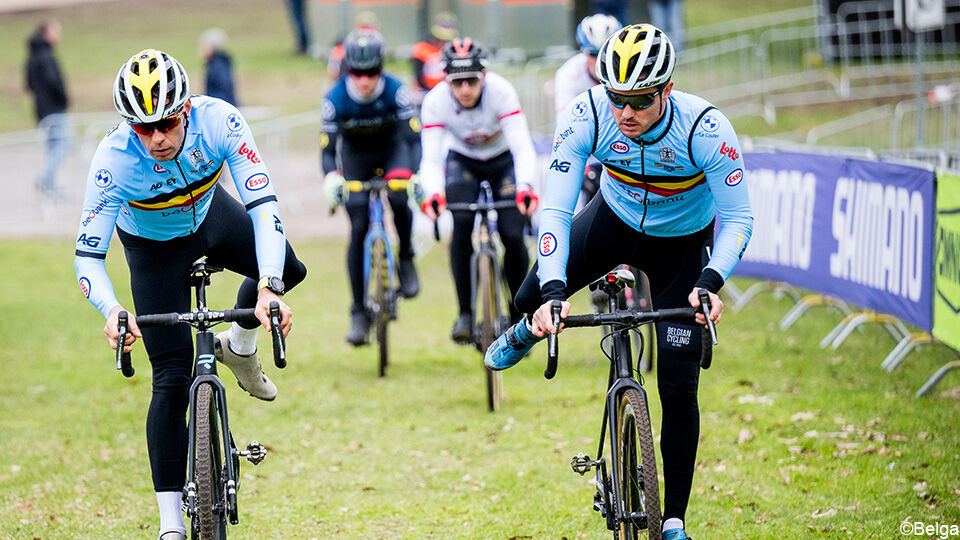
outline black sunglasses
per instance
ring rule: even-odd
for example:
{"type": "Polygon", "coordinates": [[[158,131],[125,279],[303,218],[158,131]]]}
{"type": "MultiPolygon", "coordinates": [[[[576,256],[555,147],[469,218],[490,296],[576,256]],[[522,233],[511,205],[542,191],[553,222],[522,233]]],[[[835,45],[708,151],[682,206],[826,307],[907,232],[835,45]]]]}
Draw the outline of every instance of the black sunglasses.
{"type": "Polygon", "coordinates": [[[609,100],[615,107],[622,109],[629,104],[633,110],[643,110],[653,105],[657,101],[657,96],[662,93],[663,87],[659,87],[656,92],[645,94],[635,95],[629,96],[612,92],[606,88],[606,93],[609,100]]]}
{"type": "Polygon", "coordinates": [[[374,77],[380,75],[382,71],[382,67],[378,66],[373,68],[363,69],[358,69],[350,68],[348,71],[350,75],[357,77],[365,76],[370,77],[374,77]]]}

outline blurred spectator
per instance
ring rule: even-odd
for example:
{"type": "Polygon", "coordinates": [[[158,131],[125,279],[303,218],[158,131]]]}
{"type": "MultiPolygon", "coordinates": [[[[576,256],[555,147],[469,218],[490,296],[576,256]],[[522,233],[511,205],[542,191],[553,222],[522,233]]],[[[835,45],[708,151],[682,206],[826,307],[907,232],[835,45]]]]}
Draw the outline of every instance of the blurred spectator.
{"type": "Polygon", "coordinates": [[[294,28],[296,43],[295,54],[301,55],[307,52],[309,45],[309,40],[305,18],[305,10],[306,2],[303,0],[287,0],[289,10],[294,28]]]}
{"type": "Polygon", "coordinates": [[[206,61],[206,94],[212,97],[219,98],[235,106],[239,105],[236,100],[232,70],[232,59],[225,51],[228,41],[226,32],[219,28],[212,28],[207,30],[200,36],[199,43],[200,56],[206,61]]]}
{"type": "Polygon", "coordinates": [[[441,12],[436,15],[429,40],[416,43],[411,52],[411,58],[415,79],[415,83],[413,96],[416,103],[420,103],[426,93],[444,79],[444,74],[442,60],[442,49],[445,44],[459,35],[457,17],[449,12],[441,12]]]}
{"type": "MultiPolygon", "coordinates": [[[[327,69],[328,74],[332,80],[338,79],[341,75],[341,65],[344,56],[343,41],[343,37],[338,39],[334,48],[328,56],[327,69]]],[[[380,20],[374,12],[368,10],[364,10],[357,13],[355,17],[355,30],[371,30],[380,32],[380,20]]]]}
{"type": "Polygon", "coordinates": [[[66,155],[69,144],[70,134],[69,120],[66,112],[68,101],[65,85],[58,63],[53,53],[53,46],[61,39],[62,27],[56,19],[48,19],[42,23],[28,40],[29,54],[26,65],[26,80],[28,89],[35,97],[35,109],[39,129],[44,133],[46,152],[44,168],[36,183],[38,191],[51,196],[57,195],[56,171],[66,155]]]}
{"type": "Polygon", "coordinates": [[[683,46],[684,32],[684,26],[681,0],[649,0],[648,5],[651,24],[659,28],[668,35],[674,46],[675,52],[679,52],[683,46]]]}

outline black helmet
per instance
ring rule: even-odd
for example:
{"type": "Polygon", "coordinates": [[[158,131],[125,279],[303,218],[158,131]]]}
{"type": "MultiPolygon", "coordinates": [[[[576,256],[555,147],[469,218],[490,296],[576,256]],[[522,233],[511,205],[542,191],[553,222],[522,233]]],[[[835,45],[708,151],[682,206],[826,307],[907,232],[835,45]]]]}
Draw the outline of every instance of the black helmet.
{"type": "Polygon", "coordinates": [[[385,49],[384,37],[376,30],[365,29],[350,32],[345,38],[343,43],[344,49],[344,63],[348,69],[367,70],[382,66],[385,49]]]}
{"type": "Polygon", "coordinates": [[[487,63],[486,53],[481,45],[467,37],[462,39],[453,39],[444,45],[442,53],[444,70],[447,75],[466,74],[474,74],[478,75],[486,69],[487,63]]]}

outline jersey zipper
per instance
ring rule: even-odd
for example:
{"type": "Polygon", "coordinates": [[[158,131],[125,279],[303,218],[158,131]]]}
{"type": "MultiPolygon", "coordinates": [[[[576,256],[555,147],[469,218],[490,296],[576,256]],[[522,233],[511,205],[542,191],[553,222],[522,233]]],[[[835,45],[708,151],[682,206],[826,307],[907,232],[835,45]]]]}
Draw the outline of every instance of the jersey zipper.
{"type": "MultiPolygon", "coordinates": [[[[193,229],[190,233],[196,232],[197,226],[196,209],[194,195],[191,189],[190,191],[191,205],[192,211],[193,225],[193,229]]],[[[185,187],[190,186],[183,171],[178,157],[174,159],[180,173],[185,183],[185,187]]]]}
{"type": "Polygon", "coordinates": [[[639,142],[641,153],[641,173],[644,180],[644,185],[645,191],[643,201],[643,213],[640,224],[640,232],[644,233],[643,228],[647,211],[647,207],[649,190],[649,184],[646,180],[645,171],[645,167],[644,150],[645,146],[642,138],[639,142]]]}

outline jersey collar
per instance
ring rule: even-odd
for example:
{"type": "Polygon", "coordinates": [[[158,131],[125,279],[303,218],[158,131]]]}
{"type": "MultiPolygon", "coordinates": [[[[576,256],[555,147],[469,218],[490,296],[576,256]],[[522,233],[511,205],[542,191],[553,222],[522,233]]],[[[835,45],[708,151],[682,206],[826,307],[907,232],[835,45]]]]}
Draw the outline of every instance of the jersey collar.
{"type": "Polygon", "coordinates": [[[346,89],[349,97],[354,101],[360,104],[367,104],[371,103],[380,97],[385,88],[385,78],[382,74],[377,85],[371,94],[364,98],[349,77],[345,77],[346,89]]]}

